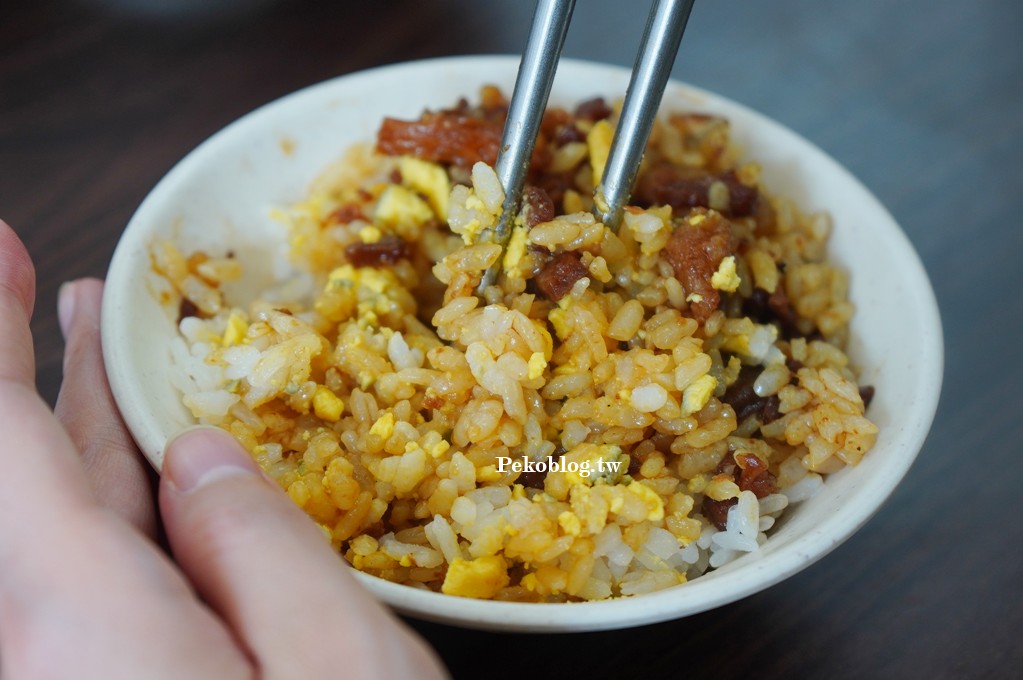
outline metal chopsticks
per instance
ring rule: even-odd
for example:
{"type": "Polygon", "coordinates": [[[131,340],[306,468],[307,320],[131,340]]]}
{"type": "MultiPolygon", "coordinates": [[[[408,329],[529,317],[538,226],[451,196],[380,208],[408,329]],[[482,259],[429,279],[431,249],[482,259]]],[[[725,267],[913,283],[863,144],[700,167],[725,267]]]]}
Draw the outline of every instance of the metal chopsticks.
{"type": "Polygon", "coordinates": [[[594,195],[594,215],[608,227],[616,231],[624,207],[629,199],[649,136],[693,5],[695,0],[654,0],[632,73],[617,128],[614,135],[603,175],[594,195]]]}
{"type": "MultiPolygon", "coordinates": [[[[603,175],[595,189],[593,210],[596,217],[613,230],[617,230],[623,208],[629,199],[656,114],[692,8],[695,0],[654,0],[634,66],[617,128],[614,135],[603,175]]],[[[538,0],[530,32],[517,75],[502,139],[496,170],[506,194],[498,223],[484,238],[506,247],[518,213],[536,138],[553,82],[558,62],[576,0],[538,0]]],[[[501,265],[500,258],[483,276],[477,290],[480,294],[497,280],[501,265]]]]}
{"type": "MultiPolygon", "coordinates": [[[[495,169],[505,193],[501,217],[489,236],[490,241],[506,246],[514,225],[514,220],[519,211],[523,191],[536,139],[555,76],[558,62],[576,0],[538,0],[530,32],[519,68],[502,137],[500,151],[495,169]]],[[[479,292],[496,282],[501,266],[500,259],[484,273],[478,288],[479,292]]]]}

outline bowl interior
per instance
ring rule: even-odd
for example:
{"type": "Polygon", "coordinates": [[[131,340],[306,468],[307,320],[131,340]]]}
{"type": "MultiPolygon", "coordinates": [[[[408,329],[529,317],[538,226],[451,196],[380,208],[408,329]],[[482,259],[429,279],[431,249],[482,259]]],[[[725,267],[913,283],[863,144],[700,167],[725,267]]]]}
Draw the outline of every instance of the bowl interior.
{"type": "MultiPolygon", "coordinates": [[[[905,473],[923,443],[936,408],[943,366],[941,328],[933,293],[919,259],[892,217],[854,177],[814,146],[787,129],[731,101],[679,83],[671,83],[662,108],[716,113],[732,120],[733,135],[748,157],[761,163],[769,190],[795,198],[803,210],[827,210],[835,221],[829,249],[831,259],[851,272],[851,299],[856,306],[850,355],[861,372],[861,381],[877,389],[868,415],[881,427],[877,444],[860,465],[829,477],[823,492],[791,509],[764,547],[688,584],[649,595],[597,603],[548,605],[501,603],[456,598],[389,583],[360,574],[364,583],[383,599],[405,613],[459,625],[505,630],[552,631],[601,629],[639,625],[699,612],[758,591],[805,567],[848,537],[874,513],[905,473]]],[[[206,141],[177,165],[147,197],[130,222],[118,246],[108,274],[102,329],[107,370],[116,400],[140,448],[158,469],[167,438],[193,422],[171,380],[170,343],[176,335],[176,312],[160,299],[170,288],[152,271],[149,250],[157,240],[170,239],[184,251],[235,252],[249,274],[234,290],[240,300],[275,278],[274,255],[286,246],[284,230],[270,212],[301,200],[312,180],[350,144],[371,142],[383,117],[414,118],[425,108],[445,108],[461,97],[474,98],[482,84],[493,83],[510,93],[517,67],[516,57],[467,57],[400,64],[338,78],[288,96],[247,115],[206,141]]],[[[568,106],[599,94],[613,99],[625,92],[630,72],[617,67],[564,60],[550,102],[568,106]]]]}

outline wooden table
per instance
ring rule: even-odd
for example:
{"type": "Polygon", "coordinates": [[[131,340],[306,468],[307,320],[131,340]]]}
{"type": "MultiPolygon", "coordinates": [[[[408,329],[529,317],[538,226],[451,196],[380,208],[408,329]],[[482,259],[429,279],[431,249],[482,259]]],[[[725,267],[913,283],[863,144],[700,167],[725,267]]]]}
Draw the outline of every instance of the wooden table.
{"type": "MultiPolygon", "coordinates": [[[[862,531],[826,559],[781,584],[738,603],[675,622],[617,632],[560,636],[497,635],[414,622],[458,676],[575,677],[623,677],[962,678],[1023,676],[1023,524],[1016,516],[1023,465],[1020,349],[1023,233],[1019,212],[1023,185],[1023,6],[1016,0],[823,3],[810,0],[698,2],[675,71],[676,76],[758,108],[816,142],[861,178],[894,213],[921,255],[936,288],[945,324],[947,359],[943,397],[933,431],[918,461],[889,503],[862,531]]],[[[120,232],[145,194],[176,160],[213,132],[261,103],[329,77],[384,63],[458,53],[518,52],[524,42],[532,3],[453,0],[344,3],[301,0],[230,2],[222,15],[202,14],[203,3],[189,0],[176,15],[161,14],[141,0],[5,0],[0,6],[0,213],[26,241],[38,267],[39,286],[35,330],[40,391],[52,402],[60,381],[62,347],[55,314],[55,291],[64,280],[86,275],[102,276],[120,232]]],[[[629,2],[580,1],[566,51],[571,56],[630,65],[646,13],[629,2]]]]}

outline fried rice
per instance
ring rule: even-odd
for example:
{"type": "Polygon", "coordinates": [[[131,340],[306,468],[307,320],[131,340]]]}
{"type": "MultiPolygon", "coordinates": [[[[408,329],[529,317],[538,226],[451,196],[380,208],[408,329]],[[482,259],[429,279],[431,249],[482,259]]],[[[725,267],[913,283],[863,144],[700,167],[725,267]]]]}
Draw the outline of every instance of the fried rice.
{"type": "Polygon", "coordinates": [[[413,121],[384,120],[375,145],[352,148],[315,182],[306,201],[281,211],[294,271],[288,283],[241,307],[221,287],[241,275],[242,264],[230,254],[183,253],[169,241],[153,245],[153,266],[179,293],[178,386],[195,419],[230,431],[355,568],[388,580],[460,596],[518,601],[561,602],[628,596],[676,586],[758,548],[787,506],[815,494],[827,474],[857,463],[875,441],[877,429],[863,414],[872,389],[860,387],[844,350],[852,316],[847,274],[826,261],[827,214],[804,214],[789,198],[770,195],[761,184],[759,167],[730,145],[728,120],[698,113],[674,112],[657,121],[632,201],[616,234],[590,213],[617,113],[601,99],[584,102],[573,111],[551,108],[545,116],[520,214],[506,250],[479,237],[498,220],[504,195],[493,166],[508,102],[497,89],[485,87],[477,105],[464,102],[413,121]],[[502,269],[498,282],[476,296],[482,272],[495,263],[502,269]]]}

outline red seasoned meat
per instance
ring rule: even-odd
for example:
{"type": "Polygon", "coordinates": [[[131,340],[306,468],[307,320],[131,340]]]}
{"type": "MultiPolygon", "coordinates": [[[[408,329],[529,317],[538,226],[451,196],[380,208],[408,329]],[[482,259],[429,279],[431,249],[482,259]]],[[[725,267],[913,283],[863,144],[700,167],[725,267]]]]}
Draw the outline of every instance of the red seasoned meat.
{"type": "Polygon", "coordinates": [[[447,111],[438,113],[427,112],[417,121],[403,121],[391,118],[385,118],[378,133],[377,150],[384,154],[396,156],[411,155],[427,161],[450,164],[464,168],[470,168],[480,160],[492,166],[496,161],[501,139],[503,121],[485,120],[460,112],[447,111]]]}
{"type": "Polygon", "coordinates": [[[690,301],[690,309],[695,319],[703,323],[720,304],[720,293],[711,284],[711,278],[724,258],[734,253],[734,238],[729,223],[718,212],[696,209],[678,223],[664,250],[665,255],[675,272],[675,276],[684,286],[687,294],[697,294],[701,299],[690,301]],[[693,225],[693,218],[703,217],[693,225]]]}
{"type": "Polygon", "coordinates": [[[739,181],[735,173],[731,171],[716,176],[712,175],[694,176],[686,169],[665,163],[653,167],[640,178],[635,194],[638,205],[670,205],[676,210],[699,207],[707,208],[711,206],[711,187],[716,183],[722,183],[727,190],[727,205],[712,206],[731,217],[742,217],[752,215],[756,212],[759,196],[758,188],[748,186],[739,181]]]}
{"type": "Polygon", "coordinates": [[[350,244],[345,247],[345,254],[352,265],[358,267],[379,267],[387,265],[392,265],[399,261],[410,257],[410,251],[408,243],[396,235],[383,236],[377,243],[365,243],[359,242],[350,244]]]}
{"type": "Polygon", "coordinates": [[[537,224],[552,220],[555,215],[555,205],[549,194],[542,188],[535,186],[527,186],[523,194],[523,210],[527,227],[531,228],[537,224]]]}
{"type": "Polygon", "coordinates": [[[587,275],[588,270],[581,262],[578,256],[573,253],[563,252],[554,257],[548,264],[535,275],[534,282],[542,294],[550,300],[557,301],[570,291],[576,281],[587,275]]]}
{"type": "Polygon", "coordinates": [[[734,456],[739,469],[737,483],[742,491],[751,491],[760,499],[778,491],[776,477],[769,471],[766,463],[753,453],[739,453],[734,456]]]}
{"type": "Polygon", "coordinates": [[[707,519],[718,529],[724,531],[726,528],[728,510],[738,502],[738,498],[733,498],[720,501],[714,500],[708,496],[704,498],[702,506],[702,512],[707,519]]]}

